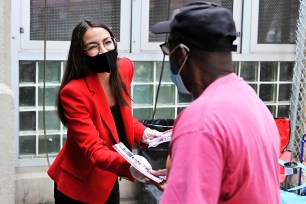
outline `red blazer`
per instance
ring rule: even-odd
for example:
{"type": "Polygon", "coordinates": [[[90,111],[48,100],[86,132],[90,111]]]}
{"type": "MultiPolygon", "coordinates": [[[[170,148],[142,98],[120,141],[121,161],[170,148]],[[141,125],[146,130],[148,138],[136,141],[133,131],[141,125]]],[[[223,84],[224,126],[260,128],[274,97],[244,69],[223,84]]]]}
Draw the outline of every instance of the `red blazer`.
{"type": "MultiPolygon", "coordinates": [[[[84,78],[70,81],[61,91],[60,96],[67,120],[67,139],[63,147],[48,171],[49,176],[57,183],[59,191],[74,199],[88,203],[104,203],[107,199],[118,176],[127,177],[134,182],[129,170],[130,165],[113,149],[112,145],[118,143],[119,139],[114,120],[104,92],[96,74],[92,74],[84,78]]],[[[126,95],[125,100],[129,103],[130,107],[120,105],[120,109],[130,150],[135,142],[140,147],[140,141],[145,128],[141,123],[132,116],[131,101],[126,95]]],[[[133,66],[130,60],[126,58],[120,58],[119,71],[124,82],[129,90],[134,71],[133,66]]]]}

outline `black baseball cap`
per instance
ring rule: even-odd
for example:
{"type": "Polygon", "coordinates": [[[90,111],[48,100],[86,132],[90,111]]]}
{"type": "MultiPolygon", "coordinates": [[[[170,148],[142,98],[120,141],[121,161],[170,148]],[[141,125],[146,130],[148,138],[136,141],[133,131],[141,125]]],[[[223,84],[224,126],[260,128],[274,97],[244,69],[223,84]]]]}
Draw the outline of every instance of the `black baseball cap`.
{"type": "Polygon", "coordinates": [[[169,33],[183,42],[208,51],[237,51],[237,46],[232,44],[236,37],[236,30],[234,21],[231,12],[227,9],[219,5],[213,3],[205,2],[194,2],[189,4],[188,4],[179,9],[172,19],[173,20],[167,21],[159,22],[153,25],[151,29],[151,32],[156,34],[169,33]],[[219,41],[225,37],[229,38],[229,42],[221,42],[219,41]]]}

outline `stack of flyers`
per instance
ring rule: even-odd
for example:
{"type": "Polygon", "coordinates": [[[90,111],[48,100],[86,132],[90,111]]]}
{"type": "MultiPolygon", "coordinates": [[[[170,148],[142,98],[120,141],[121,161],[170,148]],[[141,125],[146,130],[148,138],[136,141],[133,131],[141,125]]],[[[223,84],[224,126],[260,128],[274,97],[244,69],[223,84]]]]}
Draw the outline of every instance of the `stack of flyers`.
{"type": "Polygon", "coordinates": [[[163,133],[161,137],[155,138],[149,141],[148,147],[150,148],[151,147],[155,147],[162,143],[169,142],[171,141],[172,129],[171,129],[169,130],[168,130],[164,132],[163,133]]]}
{"type": "Polygon", "coordinates": [[[156,176],[150,173],[148,168],[140,161],[136,158],[135,158],[133,153],[121,142],[114,145],[113,146],[116,151],[128,162],[136,169],[141,173],[152,180],[158,183],[160,183],[164,180],[162,179],[164,178],[156,176]]]}

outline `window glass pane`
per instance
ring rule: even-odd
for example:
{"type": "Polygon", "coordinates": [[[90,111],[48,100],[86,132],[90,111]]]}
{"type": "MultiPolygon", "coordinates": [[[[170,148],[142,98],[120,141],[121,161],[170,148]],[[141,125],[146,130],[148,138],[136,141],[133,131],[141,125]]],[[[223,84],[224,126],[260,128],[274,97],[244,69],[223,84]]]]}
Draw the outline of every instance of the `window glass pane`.
{"type": "Polygon", "coordinates": [[[260,81],[276,81],[277,77],[277,62],[261,62],[260,75],[260,81]]]}
{"type": "Polygon", "coordinates": [[[262,100],[268,102],[275,102],[275,95],[276,91],[275,86],[276,88],[275,84],[260,84],[259,91],[259,96],[261,99],[262,100]]]}
{"type": "MultiPolygon", "coordinates": [[[[48,1],[48,31],[47,35],[48,41],[70,41],[71,34],[72,30],[79,20],[84,19],[91,19],[98,22],[102,22],[109,26],[113,32],[117,40],[120,41],[120,0],[90,0],[82,1],[78,0],[72,1],[62,1],[58,0],[56,1],[48,1]]],[[[43,40],[44,36],[44,25],[45,23],[44,18],[45,14],[44,5],[45,0],[31,0],[30,9],[30,40],[43,40]]]]}
{"type": "Polygon", "coordinates": [[[35,106],[35,87],[20,87],[19,90],[19,105],[22,106],[35,106]]]}
{"type": "MultiPolygon", "coordinates": [[[[47,147],[48,153],[58,153],[60,149],[60,135],[46,135],[46,136],[47,147]]],[[[44,139],[44,135],[39,135],[38,148],[38,154],[43,154],[44,157],[45,151],[45,146],[44,139]]]]}
{"type": "Polygon", "coordinates": [[[192,99],[192,95],[186,94],[182,94],[178,92],[178,103],[180,104],[184,104],[188,103],[188,104],[192,102],[193,98],[192,99]]]}
{"type": "Polygon", "coordinates": [[[291,91],[291,84],[280,84],[279,87],[279,96],[278,100],[281,101],[290,101],[291,91]]]}
{"type": "Polygon", "coordinates": [[[134,85],[133,90],[133,100],[134,104],[143,104],[152,105],[153,103],[153,85],[134,85]]]}
{"type": "Polygon", "coordinates": [[[134,108],[133,111],[133,116],[139,120],[152,119],[153,112],[152,108],[134,108]]]}
{"type": "Polygon", "coordinates": [[[241,62],[241,72],[240,76],[246,81],[252,82],[257,81],[258,77],[258,62],[241,62]]]}
{"type": "Polygon", "coordinates": [[[280,81],[292,81],[293,76],[294,62],[280,62],[280,81]]]}
{"type": "MultiPolygon", "coordinates": [[[[151,27],[156,23],[160,21],[162,21],[169,20],[171,15],[172,15],[173,10],[177,9],[186,4],[192,2],[196,1],[194,0],[178,0],[174,1],[156,0],[150,0],[149,19],[149,30],[151,30],[151,27]]],[[[152,42],[161,42],[166,41],[166,35],[160,35],[162,34],[157,35],[150,32],[149,33],[149,41],[152,42]]],[[[214,2],[222,5],[227,8],[231,11],[233,11],[233,0],[210,0],[210,2],[214,2]]]]}
{"type": "Polygon", "coordinates": [[[36,115],[35,111],[30,111],[26,112],[20,112],[19,117],[20,117],[19,126],[20,131],[35,131],[36,129],[36,115]]]}
{"type": "Polygon", "coordinates": [[[187,107],[178,107],[177,110],[177,115],[186,108],[187,107]]]}
{"type": "Polygon", "coordinates": [[[238,76],[239,72],[239,62],[233,62],[233,69],[234,71],[238,76]]]}
{"type": "Polygon", "coordinates": [[[284,117],[289,118],[289,105],[279,105],[278,108],[278,113],[277,117],[284,117]]]}
{"type": "MultiPolygon", "coordinates": [[[[60,82],[60,78],[61,62],[57,61],[47,61],[46,64],[46,80],[47,84],[49,82],[58,83],[60,82]]],[[[43,62],[39,62],[39,82],[43,82],[44,76],[44,64],[43,62]]]]}
{"type": "Polygon", "coordinates": [[[257,84],[249,84],[254,90],[257,94],[257,84]]]}
{"type": "Polygon", "coordinates": [[[35,83],[36,67],[36,63],[34,62],[24,61],[20,61],[19,68],[20,66],[19,75],[19,79],[20,83],[24,83],[29,82],[35,83]]]}
{"type": "MultiPolygon", "coordinates": [[[[58,89],[58,87],[46,87],[45,92],[45,105],[48,106],[53,106],[54,108],[55,104],[55,100],[58,89]]],[[[42,106],[43,104],[43,87],[39,87],[38,90],[38,102],[39,106],[42,106]]]]}
{"type": "Polygon", "coordinates": [[[134,82],[153,82],[153,62],[134,62],[134,82]]]}
{"type": "Polygon", "coordinates": [[[36,137],[34,136],[20,136],[19,139],[19,152],[20,156],[27,155],[35,155],[36,143],[36,137]]]}
{"type": "Polygon", "coordinates": [[[275,0],[259,0],[258,36],[258,44],[295,44],[295,35],[296,25],[298,17],[299,5],[299,1],[275,0]]]}
{"type": "Polygon", "coordinates": [[[65,143],[67,139],[67,135],[65,134],[63,134],[63,140],[62,145],[64,145],[64,143],[65,143]]]}
{"type": "MultiPolygon", "coordinates": [[[[165,61],[163,73],[162,78],[162,82],[172,82],[170,76],[170,68],[168,60],[167,62],[165,61]]],[[[162,62],[156,62],[156,79],[157,83],[159,81],[162,67],[162,62]]]]}
{"type": "Polygon", "coordinates": [[[157,107],[156,112],[155,118],[162,119],[172,119],[174,118],[174,114],[175,110],[174,108],[158,108],[157,107]]]}
{"type": "MultiPolygon", "coordinates": [[[[50,130],[59,131],[60,129],[60,123],[57,115],[55,111],[45,111],[45,116],[46,130],[50,130]]],[[[39,130],[43,130],[43,111],[39,111],[39,117],[38,115],[39,123],[39,130]]]]}
{"type": "Polygon", "coordinates": [[[174,85],[166,84],[168,85],[161,85],[160,88],[159,93],[158,100],[157,104],[174,104],[175,98],[175,90],[176,92],[174,85]]]}
{"type": "Polygon", "coordinates": [[[270,105],[267,106],[270,111],[275,118],[276,113],[275,115],[275,108],[277,107],[270,105]]]}

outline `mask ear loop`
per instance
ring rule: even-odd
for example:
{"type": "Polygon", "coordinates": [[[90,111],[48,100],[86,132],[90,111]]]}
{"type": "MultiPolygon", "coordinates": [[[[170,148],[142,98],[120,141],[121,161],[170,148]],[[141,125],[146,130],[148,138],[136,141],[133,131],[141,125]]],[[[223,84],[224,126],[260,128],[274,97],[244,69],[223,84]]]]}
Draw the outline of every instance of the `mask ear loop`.
{"type": "Polygon", "coordinates": [[[187,60],[189,56],[190,49],[185,45],[181,43],[179,45],[180,48],[184,48],[187,52],[187,54],[184,60],[179,69],[177,74],[181,74],[180,73],[187,60]]]}
{"type": "Polygon", "coordinates": [[[178,71],[177,75],[179,75],[188,58],[188,56],[189,58],[188,53],[185,58],[178,71]]]}

